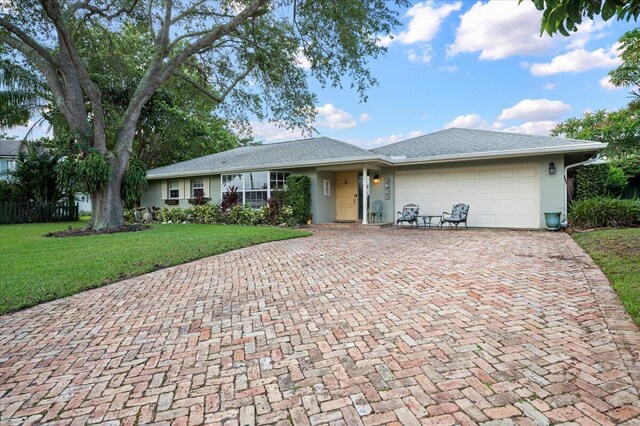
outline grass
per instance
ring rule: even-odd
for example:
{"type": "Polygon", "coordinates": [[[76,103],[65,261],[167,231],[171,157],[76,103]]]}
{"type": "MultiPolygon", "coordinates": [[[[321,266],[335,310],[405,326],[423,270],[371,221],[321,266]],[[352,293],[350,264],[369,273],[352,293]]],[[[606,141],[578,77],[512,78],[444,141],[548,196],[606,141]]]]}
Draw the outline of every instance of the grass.
{"type": "Polygon", "coordinates": [[[627,229],[610,229],[579,233],[574,233],[573,237],[592,258],[608,277],[625,308],[637,324],[640,325],[640,228],[629,228],[627,229]]]}
{"type": "Polygon", "coordinates": [[[307,236],[310,232],[281,228],[267,227],[181,224],[156,225],[152,230],[125,233],[63,238],[43,238],[44,233],[66,230],[68,226],[83,227],[83,222],[66,223],[0,225],[0,315],[71,295],[93,288],[169,266],[180,264],[205,257],[265,242],[307,236]]]}

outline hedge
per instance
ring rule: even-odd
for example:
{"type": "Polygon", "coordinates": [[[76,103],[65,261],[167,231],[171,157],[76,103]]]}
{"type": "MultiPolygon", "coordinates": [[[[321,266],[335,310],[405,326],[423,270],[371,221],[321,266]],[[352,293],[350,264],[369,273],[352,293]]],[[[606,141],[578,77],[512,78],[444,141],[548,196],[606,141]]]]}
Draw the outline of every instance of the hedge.
{"type": "Polygon", "coordinates": [[[308,176],[300,175],[291,175],[287,177],[286,183],[287,185],[285,193],[285,204],[292,207],[293,212],[293,218],[300,224],[305,224],[311,217],[311,180],[308,176]]]}
{"type": "Polygon", "coordinates": [[[623,199],[604,197],[597,197],[575,201],[571,206],[569,214],[569,219],[573,227],[582,228],[619,227],[627,227],[640,226],[640,200],[636,199],[623,199]]]}

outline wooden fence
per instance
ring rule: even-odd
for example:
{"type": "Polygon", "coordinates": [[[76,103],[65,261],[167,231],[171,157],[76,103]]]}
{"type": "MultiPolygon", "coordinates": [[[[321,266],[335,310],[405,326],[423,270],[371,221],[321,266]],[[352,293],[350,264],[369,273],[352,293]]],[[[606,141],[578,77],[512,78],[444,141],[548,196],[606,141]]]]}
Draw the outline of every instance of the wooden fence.
{"type": "Polygon", "coordinates": [[[31,202],[10,202],[0,201],[0,224],[26,223],[47,222],[72,221],[78,220],[79,215],[78,206],[67,202],[63,202],[50,204],[43,204],[31,202]]]}

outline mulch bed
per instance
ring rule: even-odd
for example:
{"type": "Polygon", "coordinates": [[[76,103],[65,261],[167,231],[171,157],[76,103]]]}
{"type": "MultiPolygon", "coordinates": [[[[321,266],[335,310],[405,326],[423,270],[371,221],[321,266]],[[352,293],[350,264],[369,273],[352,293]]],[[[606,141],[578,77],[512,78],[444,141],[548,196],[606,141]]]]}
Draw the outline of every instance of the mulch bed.
{"type": "Polygon", "coordinates": [[[45,234],[44,237],[74,237],[96,235],[108,234],[112,234],[124,232],[135,232],[147,230],[154,227],[147,225],[136,224],[131,225],[126,225],[121,227],[98,230],[86,229],[78,228],[55,232],[45,234]]]}

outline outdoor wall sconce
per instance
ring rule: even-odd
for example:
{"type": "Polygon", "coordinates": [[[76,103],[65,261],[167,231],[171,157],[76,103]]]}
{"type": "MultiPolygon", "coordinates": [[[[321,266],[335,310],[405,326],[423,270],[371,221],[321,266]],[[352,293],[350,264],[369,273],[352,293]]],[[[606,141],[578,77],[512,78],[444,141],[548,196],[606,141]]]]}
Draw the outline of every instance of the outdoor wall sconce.
{"type": "Polygon", "coordinates": [[[549,175],[555,175],[557,170],[556,169],[554,162],[550,162],[548,167],[549,175]]]}
{"type": "Polygon", "coordinates": [[[380,183],[380,179],[379,174],[376,173],[373,178],[373,180],[374,184],[378,184],[380,183]]]}

